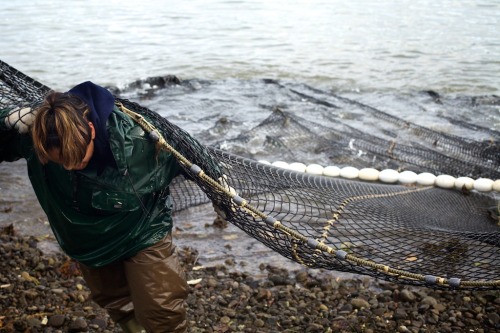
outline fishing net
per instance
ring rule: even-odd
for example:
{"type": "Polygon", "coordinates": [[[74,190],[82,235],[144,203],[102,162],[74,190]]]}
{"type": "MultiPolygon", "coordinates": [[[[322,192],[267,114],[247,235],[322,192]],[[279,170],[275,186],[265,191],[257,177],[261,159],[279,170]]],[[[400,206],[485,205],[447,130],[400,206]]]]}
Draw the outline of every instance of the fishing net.
{"type": "MultiPolygon", "coordinates": [[[[170,187],[177,211],[211,201],[221,216],[270,248],[286,257],[307,267],[363,274],[394,282],[438,288],[471,289],[491,289],[500,287],[500,231],[497,200],[494,192],[483,192],[468,188],[450,189],[412,184],[374,182],[311,174],[278,167],[220,149],[223,145],[204,145],[180,128],[149,109],[127,99],[116,98],[122,110],[138,121],[158,144],[175,155],[189,176],[176,178],[170,187]]],[[[381,169],[390,167],[402,171],[408,169],[454,176],[499,179],[500,154],[497,131],[453,120],[457,127],[487,134],[488,140],[477,140],[444,133],[410,122],[359,102],[338,96],[329,96],[329,101],[319,103],[345,113],[350,107],[368,113],[384,126],[381,133],[369,133],[343,122],[335,128],[307,120],[276,106],[265,121],[234,139],[224,141],[224,145],[244,145],[256,140],[251,133],[258,133],[262,146],[271,151],[293,146],[294,141],[307,141],[312,152],[328,155],[334,163],[342,164],[348,154],[350,165],[360,168],[370,166],[381,169]]],[[[0,108],[21,109],[25,107],[35,107],[50,89],[0,61],[0,108]]],[[[314,100],[314,94],[306,96],[295,90],[300,97],[314,100]]],[[[269,80],[265,84],[279,86],[280,82],[269,80]]]]}

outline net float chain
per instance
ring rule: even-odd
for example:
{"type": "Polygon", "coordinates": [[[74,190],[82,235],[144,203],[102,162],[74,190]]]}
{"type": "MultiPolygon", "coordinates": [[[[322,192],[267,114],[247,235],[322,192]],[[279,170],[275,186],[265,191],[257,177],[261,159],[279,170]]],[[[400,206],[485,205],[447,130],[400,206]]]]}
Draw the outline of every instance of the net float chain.
{"type": "Polygon", "coordinates": [[[324,167],[318,164],[312,164],[306,165],[299,162],[289,163],[282,161],[271,162],[263,160],[258,160],[261,163],[281,168],[310,174],[327,176],[332,177],[340,177],[348,179],[358,179],[366,181],[379,181],[383,183],[417,184],[424,186],[434,186],[446,189],[471,190],[475,190],[481,192],[489,192],[493,191],[500,192],[500,180],[493,180],[485,178],[480,178],[475,180],[469,177],[455,177],[448,175],[436,175],[426,172],[418,174],[412,171],[407,171],[399,172],[393,169],[385,169],[381,171],[371,168],[358,169],[354,167],[348,166],[340,168],[336,166],[328,166],[324,167]]]}

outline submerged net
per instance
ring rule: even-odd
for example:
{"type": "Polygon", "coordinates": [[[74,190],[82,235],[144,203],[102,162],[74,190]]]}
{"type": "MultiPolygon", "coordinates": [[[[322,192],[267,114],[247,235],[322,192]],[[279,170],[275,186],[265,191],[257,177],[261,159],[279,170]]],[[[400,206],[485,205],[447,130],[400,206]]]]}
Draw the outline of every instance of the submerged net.
{"type": "MultiPolygon", "coordinates": [[[[494,194],[468,190],[443,189],[438,187],[380,183],[321,176],[280,168],[200,143],[187,133],[158,114],[129,100],[117,98],[125,111],[130,110],[149,119],[143,126],[154,125],[166,140],[164,148],[174,153],[191,177],[174,179],[171,189],[177,211],[211,200],[224,218],[267,246],[288,258],[308,267],[363,274],[395,282],[439,288],[486,289],[500,288],[500,229],[498,217],[498,203],[494,194]]],[[[310,140],[311,150],[324,152],[339,164],[347,153],[346,148],[364,151],[349,158],[350,164],[357,167],[409,169],[453,176],[486,177],[494,180],[500,178],[500,148],[497,142],[500,134],[487,128],[479,128],[464,122],[455,125],[487,133],[489,140],[478,140],[447,134],[405,121],[397,117],[355,101],[335,96],[336,103],[355,106],[384,123],[384,132],[377,135],[343,124],[334,129],[322,126],[276,108],[264,122],[249,131],[262,133],[263,142],[270,150],[293,146],[294,140],[310,140]],[[402,133],[409,139],[398,141],[402,133]]],[[[35,107],[50,89],[0,61],[0,108],[19,109],[26,106],[35,107]]],[[[243,133],[234,140],[241,144],[250,141],[249,133],[243,133]]],[[[279,86],[275,80],[267,82],[279,86]]]]}

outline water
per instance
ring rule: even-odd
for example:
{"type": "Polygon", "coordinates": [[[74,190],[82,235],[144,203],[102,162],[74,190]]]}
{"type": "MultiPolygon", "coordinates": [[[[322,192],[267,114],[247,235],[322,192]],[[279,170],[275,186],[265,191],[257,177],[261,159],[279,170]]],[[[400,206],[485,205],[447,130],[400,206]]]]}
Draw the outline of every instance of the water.
{"type": "Polygon", "coordinates": [[[33,76],[52,88],[64,90],[81,81],[89,79],[104,85],[121,85],[137,79],[157,75],[174,74],[183,78],[224,79],[272,78],[293,80],[343,91],[410,91],[428,89],[439,91],[478,94],[499,92],[500,40],[498,33],[500,22],[500,3],[496,0],[433,1],[429,0],[373,1],[322,0],[282,1],[207,0],[179,1],[145,0],[139,5],[133,0],[108,1],[19,0],[2,3],[0,13],[0,57],[8,63],[33,76]]]}
{"type": "MultiPolygon", "coordinates": [[[[447,110],[436,108],[421,90],[431,90],[451,96],[500,94],[500,50],[500,3],[496,0],[462,1],[442,0],[360,1],[332,0],[274,1],[256,0],[252,1],[222,0],[167,1],[154,0],[138,2],[129,0],[109,1],[18,0],[2,3],[0,13],[0,59],[54,89],[65,90],[86,79],[105,86],[124,87],[138,79],[173,74],[192,83],[191,89],[181,86],[155,92],[154,96],[145,95],[142,88],[127,90],[124,95],[161,113],[205,143],[219,142],[225,138],[230,139],[255,126],[269,115],[273,106],[279,105],[310,120],[324,116],[322,109],[281,90],[262,83],[263,78],[277,79],[296,89],[310,93],[306,85],[337,93],[431,128],[483,140],[484,133],[454,133],[455,128],[439,119],[444,111],[456,112],[461,118],[494,130],[500,130],[500,108],[496,106],[475,110],[451,103],[447,110]],[[217,127],[219,119],[227,119],[229,127],[217,127]]],[[[176,237],[180,245],[195,245],[200,251],[200,264],[224,261],[228,257],[253,264],[270,261],[278,263],[282,260],[234,227],[223,230],[206,227],[215,216],[208,206],[185,211],[177,217],[176,237]]],[[[13,222],[19,232],[49,238],[42,246],[51,249],[52,240],[46,219],[36,202],[25,173],[23,163],[0,163],[0,226],[13,222]]],[[[304,162],[318,162],[321,157],[294,147],[304,162]]],[[[249,144],[236,152],[255,157],[264,152],[249,144]]],[[[371,131],[370,124],[358,113],[358,130],[371,131]]],[[[291,265],[289,261],[281,261],[286,266],[291,265]]],[[[282,156],[267,156],[278,160],[282,156]]]]}

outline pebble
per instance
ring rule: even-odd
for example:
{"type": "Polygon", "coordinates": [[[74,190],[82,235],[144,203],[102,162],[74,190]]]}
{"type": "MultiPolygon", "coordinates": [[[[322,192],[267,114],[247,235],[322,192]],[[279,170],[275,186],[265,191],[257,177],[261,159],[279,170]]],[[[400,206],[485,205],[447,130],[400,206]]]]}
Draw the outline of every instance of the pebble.
{"type": "Polygon", "coordinates": [[[408,315],[405,309],[403,308],[397,308],[394,313],[393,318],[397,320],[400,320],[408,318],[408,315]]]}
{"type": "Polygon", "coordinates": [[[500,315],[497,313],[488,313],[487,316],[489,323],[495,327],[499,327],[500,325],[500,315]]]}
{"type": "Polygon", "coordinates": [[[434,297],[428,296],[424,298],[423,298],[420,304],[425,305],[433,306],[437,305],[437,301],[434,297]]]}
{"type": "Polygon", "coordinates": [[[361,298],[355,298],[350,301],[352,302],[350,302],[355,309],[368,308],[370,308],[370,304],[365,300],[361,298]]]}
{"type": "Polygon", "coordinates": [[[403,289],[399,295],[402,301],[407,302],[413,302],[416,298],[416,297],[411,291],[407,289],[403,289]]]}
{"type": "Polygon", "coordinates": [[[68,332],[85,332],[87,329],[88,325],[85,319],[83,318],[77,318],[71,322],[68,328],[68,332]]]}
{"type": "Polygon", "coordinates": [[[256,319],[254,322],[255,327],[264,327],[265,325],[264,321],[261,319],[256,319]]]}

